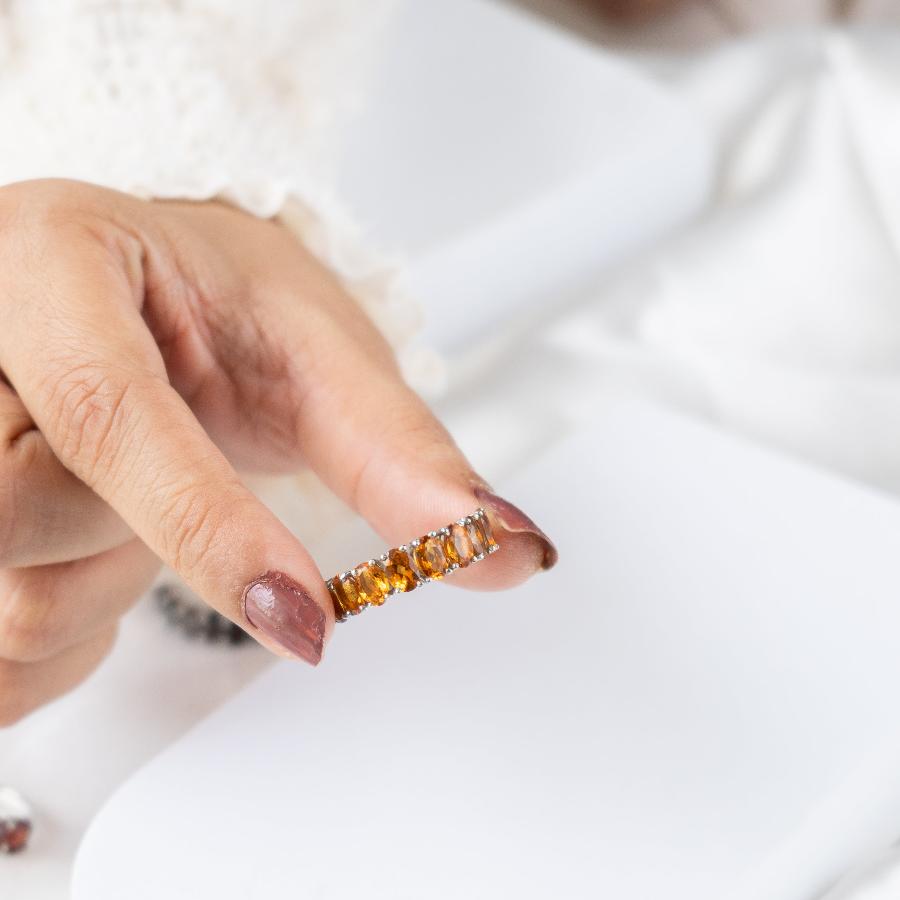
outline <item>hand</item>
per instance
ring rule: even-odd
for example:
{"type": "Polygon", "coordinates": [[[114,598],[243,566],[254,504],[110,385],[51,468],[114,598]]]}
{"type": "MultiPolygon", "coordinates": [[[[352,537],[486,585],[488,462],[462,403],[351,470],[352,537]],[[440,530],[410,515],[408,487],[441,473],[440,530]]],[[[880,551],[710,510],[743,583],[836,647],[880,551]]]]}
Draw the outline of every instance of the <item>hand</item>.
{"type": "Polygon", "coordinates": [[[274,652],[318,663],[334,622],[330,599],[321,575],[307,551],[240,480],[235,468],[280,471],[307,465],[393,544],[484,505],[491,511],[504,550],[453,579],[464,586],[495,589],[514,585],[556,560],[552,544],[523,513],[488,492],[440,424],[402,380],[388,345],[339,282],[279,223],[259,219],[219,203],[149,202],[77,182],[40,181],[0,188],[0,431],[0,723],[9,723],[75,684],[90,672],[110,647],[119,615],[149,586],[160,559],[170,565],[196,593],[274,652]]]}

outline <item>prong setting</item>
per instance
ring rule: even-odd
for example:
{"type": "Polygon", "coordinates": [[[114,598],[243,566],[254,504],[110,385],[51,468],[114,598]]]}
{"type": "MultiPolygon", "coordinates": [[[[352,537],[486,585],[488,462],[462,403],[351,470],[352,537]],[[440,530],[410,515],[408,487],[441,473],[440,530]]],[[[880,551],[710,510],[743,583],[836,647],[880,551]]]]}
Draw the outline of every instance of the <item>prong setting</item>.
{"type": "Polygon", "coordinates": [[[332,598],[337,621],[345,621],[370,606],[381,606],[386,598],[411,591],[421,585],[438,581],[460,569],[481,561],[498,550],[499,546],[493,536],[491,524],[483,508],[479,509],[449,524],[425,534],[326,580],[326,585],[332,598]]]}

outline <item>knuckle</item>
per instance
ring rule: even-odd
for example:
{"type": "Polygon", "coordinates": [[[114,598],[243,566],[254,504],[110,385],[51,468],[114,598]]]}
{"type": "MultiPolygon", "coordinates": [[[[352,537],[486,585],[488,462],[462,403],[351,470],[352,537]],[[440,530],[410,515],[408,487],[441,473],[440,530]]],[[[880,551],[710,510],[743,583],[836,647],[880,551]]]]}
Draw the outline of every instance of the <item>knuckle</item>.
{"type": "Polygon", "coordinates": [[[39,256],[52,247],[59,232],[78,225],[81,217],[81,211],[87,208],[86,185],[58,179],[44,179],[15,183],[0,188],[0,231],[5,249],[18,255],[25,260],[39,256]]]}
{"type": "Polygon", "coordinates": [[[64,636],[55,622],[54,609],[56,605],[55,600],[45,592],[35,590],[30,587],[27,577],[22,577],[15,585],[4,585],[5,596],[0,614],[0,660],[22,663],[35,662],[52,656],[62,648],[65,642],[64,636]]]}
{"type": "MultiPolygon", "coordinates": [[[[202,484],[192,484],[172,493],[162,510],[162,538],[164,555],[175,570],[181,572],[194,571],[201,572],[209,567],[217,536],[230,530],[228,522],[234,514],[234,507],[217,500],[202,484]]],[[[229,492],[223,491],[217,496],[226,496],[229,492]]]]}
{"type": "Polygon", "coordinates": [[[117,212],[139,201],[120,193],[94,185],[72,180],[48,178],[14,183],[0,187],[0,254],[5,262],[15,262],[17,267],[41,273],[47,256],[76,252],[80,260],[90,259],[99,264],[111,264],[110,271],[125,271],[132,280],[137,277],[133,267],[140,254],[140,243],[130,231],[118,224],[117,212]]]}
{"type": "Polygon", "coordinates": [[[24,222],[39,227],[70,223],[77,212],[95,205],[98,197],[105,192],[97,187],[83,182],[57,178],[43,178],[12,183],[0,187],[0,217],[15,219],[18,225],[24,222]]]}
{"type": "Polygon", "coordinates": [[[47,431],[57,453],[64,463],[88,484],[94,484],[99,473],[111,469],[116,462],[118,449],[125,431],[126,403],[132,384],[109,367],[91,363],[66,365],[52,380],[48,392],[46,408],[49,420],[47,431]]]}
{"type": "Polygon", "coordinates": [[[72,183],[62,179],[37,179],[11,183],[0,187],[0,210],[8,214],[49,208],[59,205],[71,193],[65,188],[72,183]]]}
{"type": "Polygon", "coordinates": [[[11,662],[24,663],[35,662],[45,658],[49,655],[46,638],[41,631],[26,624],[19,623],[12,627],[4,626],[0,632],[0,658],[11,662]]]}

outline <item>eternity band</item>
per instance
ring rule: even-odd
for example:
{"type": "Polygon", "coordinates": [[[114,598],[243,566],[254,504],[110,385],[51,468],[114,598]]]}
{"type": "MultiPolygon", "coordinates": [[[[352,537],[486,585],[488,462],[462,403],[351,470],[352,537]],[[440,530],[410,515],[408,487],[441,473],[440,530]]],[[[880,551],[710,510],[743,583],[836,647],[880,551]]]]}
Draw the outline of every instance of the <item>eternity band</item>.
{"type": "Polygon", "coordinates": [[[455,571],[480,561],[499,549],[484,509],[480,508],[475,512],[444,527],[390,550],[378,559],[371,559],[327,581],[337,620],[342,621],[370,606],[381,606],[390,595],[412,591],[422,584],[441,579],[455,571]]]}

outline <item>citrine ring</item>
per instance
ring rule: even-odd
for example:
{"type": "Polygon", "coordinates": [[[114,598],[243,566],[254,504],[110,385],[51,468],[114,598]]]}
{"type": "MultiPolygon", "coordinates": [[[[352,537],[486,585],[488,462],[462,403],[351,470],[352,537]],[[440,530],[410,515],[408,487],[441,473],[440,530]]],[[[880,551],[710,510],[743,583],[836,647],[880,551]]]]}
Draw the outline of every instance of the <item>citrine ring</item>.
{"type": "Polygon", "coordinates": [[[337,620],[342,621],[370,606],[381,606],[390,595],[412,591],[422,584],[441,579],[455,571],[480,561],[499,549],[485,511],[479,507],[474,513],[389,551],[377,559],[371,559],[327,581],[337,620]]]}

